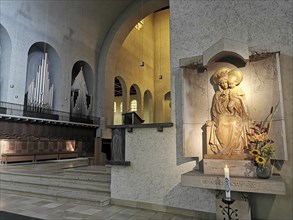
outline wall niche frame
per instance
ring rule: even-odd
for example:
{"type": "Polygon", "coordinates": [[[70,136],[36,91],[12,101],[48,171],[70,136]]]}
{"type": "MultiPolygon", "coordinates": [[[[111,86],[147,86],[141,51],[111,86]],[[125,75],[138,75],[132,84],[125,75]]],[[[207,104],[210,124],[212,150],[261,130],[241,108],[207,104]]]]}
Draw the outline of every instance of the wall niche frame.
{"type": "Polygon", "coordinates": [[[91,67],[86,61],[80,60],[74,64],[72,68],[71,79],[71,93],[70,110],[71,114],[83,116],[91,116],[92,114],[93,98],[94,89],[93,80],[94,76],[93,71],[91,67]],[[77,97],[79,100],[79,104],[75,102],[77,101],[77,97]],[[84,94],[78,94],[80,93],[86,93],[84,94]],[[79,99],[77,95],[80,95],[79,99]],[[76,106],[79,105],[81,106],[76,106]]]}
{"type": "MultiPolygon", "coordinates": [[[[11,39],[8,32],[2,24],[0,24],[0,101],[6,101],[9,87],[10,87],[7,82],[9,82],[10,68],[11,55],[12,45],[11,39]]],[[[13,85],[10,86],[13,87],[13,85]]]]}
{"type": "Polygon", "coordinates": [[[206,50],[202,55],[180,59],[179,64],[183,71],[183,88],[182,92],[183,102],[182,115],[183,137],[183,152],[185,157],[196,157],[201,162],[206,152],[207,140],[205,130],[205,125],[206,121],[211,120],[211,111],[212,101],[216,88],[212,81],[212,76],[217,69],[224,66],[235,69],[239,69],[243,74],[243,80],[239,86],[245,93],[251,120],[262,121],[269,115],[271,108],[279,104],[272,123],[272,127],[270,133],[270,138],[274,140],[276,148],[276,152],[273,159],[283,161],[288,159],[287,150],[282,89],[280,65],[280,55],[278,51],[267,51],[264,49],[257,51],[249,50],[248,45],[244,43],[225,38],[219,41],[206,50]]]}
{"type": "MultiPolygon", "coordinates": [[[[30,48],[28,52],[27,68],[26,75],[26,82],[25,93],[28,93],[28,88],[32,81],[36,78],[36,74],[40,65],[46,54],[47,54],[47,60],[49,76],[50,84],[50,88],[53,84],[53,103],[52,110],[60,110],[61,100],[57,97],[61,97],[62,88],[62,82],[60,79],[61,64],[60,57],[56,50],[49,44],[45,42],[35,42],[30,48]]],[[[24,100],[24,105],[27,105],[26,100],[24,100]]]]}

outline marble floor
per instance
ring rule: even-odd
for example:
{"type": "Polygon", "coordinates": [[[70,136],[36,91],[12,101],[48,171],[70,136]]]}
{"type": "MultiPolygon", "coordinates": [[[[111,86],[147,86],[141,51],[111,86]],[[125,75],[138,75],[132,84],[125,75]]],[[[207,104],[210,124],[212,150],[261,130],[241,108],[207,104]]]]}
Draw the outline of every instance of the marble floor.
{"type": "Polygon", "coordinates": [[[39,198],[29,197],[11,194],[7,194],[2,192],[0,196],[1,197],[0,206],[0,210],[25,216],[29,216],[34,218],[41,219],[61,220],[65,219],[76,220],[82,219],[103,220],[123,220],[127,219],[132,220],[188,220],[194,219],[195,220],[198,218],[195,218],[167,213],[141,209],[135,208],[126,207],[114,205],[110,205],[102,207],[96,207],[65,202],[50,200],[39,198]]]}

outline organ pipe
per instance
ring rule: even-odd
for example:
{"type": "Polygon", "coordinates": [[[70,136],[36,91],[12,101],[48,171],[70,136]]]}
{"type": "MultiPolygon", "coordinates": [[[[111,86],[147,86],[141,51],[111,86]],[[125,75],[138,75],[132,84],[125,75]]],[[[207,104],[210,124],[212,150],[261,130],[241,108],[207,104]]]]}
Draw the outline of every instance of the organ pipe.
{"type": "Polygon", "coordinates": [[[38,66],[38,70],[35,77],[32,81],[28,87],[27,96],[27,105],[33,107],[39,108],[52,109],[53,107],[53,86],[52,84],[50,88],[50,81],[49,76],[48,65],[47,61],[48,61],[47,53],[45,53],[40,65],[38,66]]]}
{"type": "Polygon", "coordinates": [[[71,99],[71,113],[80,115],[84,115],[89,116],[91,112],[91,97],[88,92],[85,79],[84,80],[84,75],[82,67],[81,67],[80,71],[74,80],[74,81],[71,87],[72,94],[71,99]],[[77,93],[77,96],[74,95],[77,93]],[[87,98],[88,96],[88,100],[87,98]]]}

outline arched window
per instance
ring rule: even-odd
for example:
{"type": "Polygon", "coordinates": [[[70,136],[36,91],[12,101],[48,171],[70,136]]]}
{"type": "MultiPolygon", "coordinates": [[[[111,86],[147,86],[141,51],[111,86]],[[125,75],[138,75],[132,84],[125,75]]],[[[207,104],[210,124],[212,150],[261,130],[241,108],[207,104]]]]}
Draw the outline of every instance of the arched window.
{"type": "Polygon", "coordinates": [[[123,102],[121,102],[120,105],[120,113],[124,112],[123,111],[123,102]]]}
{"type": "Polygon", "coordinates": [[[131,103],[131,111],[135,111],[136,113],[137,109],[137,101],[136,100],[132,100],[131,103]]]}
{"type": "Polygon", "coordinates": [[[117,110],[116,107],[116,102],[114,102],[114,112],[115,114],[117,110]]]}
{"type": "Polygon", "coordinates": [[[124,107],[128,105],[126,105],[126,100],[127,96],[126,95],[126,88],[125,83],[122,77],[118,76],[114,78],[114,123],[115,125],[120,124],[122,124],[122,113],[126,111],[125,109],[123,110],[124,107]]]}

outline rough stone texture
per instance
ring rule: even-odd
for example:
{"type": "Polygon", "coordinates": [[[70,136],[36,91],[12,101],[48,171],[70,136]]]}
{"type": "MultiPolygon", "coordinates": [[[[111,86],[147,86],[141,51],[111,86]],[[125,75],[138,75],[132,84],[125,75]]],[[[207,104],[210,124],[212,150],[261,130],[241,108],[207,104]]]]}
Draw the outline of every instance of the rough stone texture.
{"type": "MultiPolygon", "coordinates": [[[[286,191],[285,187],[285,183],[280,176],[273,176],[268,179],[263,179],[248,177],[230,177],[230,184],[231,194],[234,191],[240,192],[257,193],[267,194],[280,195],[285,195],[286,191]]],[[[200,172],[196,171],[191,171],[182,175],[182,186],[189,186],[199,188],[210,189],[221,190],[225,190],[225,179],[224,175],[206,175],[200,172]]]]}
{"type": "Polygon", "coordinates": [[[254,177],[255,177],[255,168],[249,160],[233,160],[213,159],[203,159],[204,167],[204,174],[219,175],[223,175],[224,171],[224,168],[227,164],[227,168],[228,166],[230,172],[230,176],[254,177]]]}
{"type": "Polygon", "coordinates": [[[206,66],[213,58],[215,56],[219,53],[223,52],[227,52],[232,51],[239,55],[242,59],[247,60],[249,59],[249,53],[247,44],[246,44],[242,42],[238,42],[230,39],[224,38],[223,38],[220,40],[203,52],[203,65],[206,66]]]}
{"type": "MultiPolygon", "coordinates": [[[[215,93],[215,89],[212,83],[212,76],[217,69],[224,66],[230,68],[237,68],[228,63],[217,62],[209,65],[207,70],[203,73],[199,73],[193,69],[184,69],[183,72],[183,125],[184,151],[186,156],[190,156],[202,158],[202,150],[206,148],[205,138],[207,143],[210,137],[205,137],[205,123],[211,118],[210,112],[212,104],[212,100],[215,93]]],[[[248,62],[244,68],[238,68],[243,73],[243,80],[239,86],[244,92],[246,97],[249,114],[251,120],[262,121],[269,115],[271,108],[276,106],[282,96],[282,89],[280,72],[277,67],[279,59],[275,53],[270,56],[261,60],[253,62],[248,62]]],[[[274,117],[273,125],[270,132],[270,137],[275,141],[276,150],[275,159],[287,160],[287,148],[285,130],[285,125],[283,109],[284,107],[281,101],[274,117]]]]}
{"type": "MultiPolygon", "coordinates": [[[[286,184],[286,196],[279,196],[253,195],[251,201],[253,201],[252,210],[252,218],[273,219],[289,219],[293,218],[292,209],[292,138],[293,131],[292,126],[292,71],[292,20],[292,1],[277,1],[273,0],[267,1],[248,1],[242,0],[236,1],[226,0],[222,1],[218,0],[209,1],[191,0],[180,1],[170,0],[171,47],[171,72],[173,80],[172,85],[174,99],[173,102],[182,102],[182,90],[185,85],[178,85],[182,79],[178,76],[179,60],[185,58],[201,55],[208,48],[223,38],[227,38],[239,41],[247,44],[250,50],[257,50],[280,51],[280,56],[281,78],[284,101],[284,120],[286,123],[286,138],[288,159],[283,165],[281,174],[286,184]]],[[[177,140],[183,140],[183,132],[179,130],[183,128],[183,109],[176,103],[176,108],[174,113],[177,130],[177,140]]],[[[184,152],[183,145],[177,144],[177,152],[184,152]]],[[[261,100],[260,105],[264,102],[271,101],[271,97],[261,100]]],[[[182,154],[177,154],[178,161],[183,161],[182,154]]],[[[255,78],[248,83],[254,83],[255,78]]],[[[283,140],[284,134],[279,135],[283,140]]],[[[264,114],[268,110],[264,110],[261,114],[264,114]]],[[[259,110],[259,105],[254,108],[259,110]]],[[[260,114],[259,118],[264,118],[260,114]]],[[[191,193],[190,196],[196,196],[191,193]]]]}
{"type": "Polygon", "coordinates": [[[111,180],[111,197],[117,199],[121,199],[144,202],[196,210],[210,212],[215,212],[215,200],[214,193],[206,189],[198,189],[187,187],[180,186],[180,175],[193,169],[195,165],[195,161],[178,166],[176,164],[175,128],[164,128],[163,132],[158,132],[156,128],[137,128],[131,133],[126,132],[126,151],[125,159],[131,162],[131,166],[127,167],[112,166],[111,173],[112,173],[111,180]]]}

